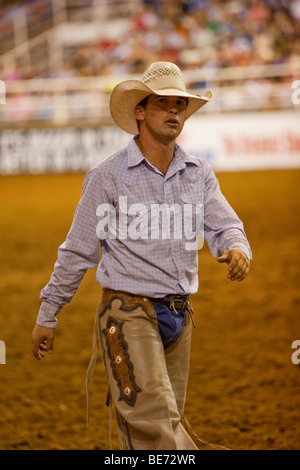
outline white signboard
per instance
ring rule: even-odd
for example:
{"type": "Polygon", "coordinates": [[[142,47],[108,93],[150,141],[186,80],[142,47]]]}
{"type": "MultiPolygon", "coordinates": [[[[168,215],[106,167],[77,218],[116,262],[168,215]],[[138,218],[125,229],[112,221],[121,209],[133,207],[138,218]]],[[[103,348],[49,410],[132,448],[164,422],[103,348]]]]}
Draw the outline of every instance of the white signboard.
{"type": "Polygon", "coordinates": [[[300,112],[265,112],[263,113],[253,113],[218,115],[208,115],[200,113],[188,120],[178,142],[189,153],[206,158],[216,171],[233,171],[280,168],[300,168],[300,112]]]}
{"type": "MultiPolygon", "coordinates": [[[[209,115],[201,112],[189,119],[186,123],[182,133],[179,137],[178,142],[184,150],[196,156],[203,157],[210,162],[216,171],[237,171],[282,168],[300,168],[300,112],[280,112],[209,115]]],[[[24,129],[3,130],[0,134],[0,174],[34,173],[57,172],[86,171],[93,166],[126,146],[131,136],[115,126],[107,126],[98,128],[24,129]]]]}

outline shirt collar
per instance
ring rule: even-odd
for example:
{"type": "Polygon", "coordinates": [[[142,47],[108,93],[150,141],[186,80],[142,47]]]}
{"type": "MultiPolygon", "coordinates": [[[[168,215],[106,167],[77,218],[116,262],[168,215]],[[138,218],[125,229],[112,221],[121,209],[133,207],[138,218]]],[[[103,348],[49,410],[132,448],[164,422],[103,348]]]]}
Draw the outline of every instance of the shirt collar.
{"type": "Polygon", "coordinates": [[[128,163],[128,168],[136,166],[142,162],[145,158],[136,143],[137,138],[138,140],[138,135],[135,135],[129,142],[127,147],[128,163]]]}
{"type": "MultiPolygon", "coordinates": [[[[168,177],[185,168],[187,164],[191,164],[199,167],[199,163],[196,158],[191,156],[187,153],[176,143],[175,146],[174,156],[168,171],[167,175],[168,177]]],[[[138,165],[143,161],[147,161],[136,143],[137,138],[138,140],[138,134],[129,141],[127,148],[128,162],[128,167],[134,167],[138,165]]]]}

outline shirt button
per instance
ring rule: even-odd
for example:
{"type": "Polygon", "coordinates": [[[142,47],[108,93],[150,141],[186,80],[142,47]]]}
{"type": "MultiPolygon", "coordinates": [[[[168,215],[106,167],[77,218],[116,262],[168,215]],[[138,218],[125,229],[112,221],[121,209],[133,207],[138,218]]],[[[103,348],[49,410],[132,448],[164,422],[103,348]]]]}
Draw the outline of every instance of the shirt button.
{"type": "Polygon", "coordinates": [[[116,355],[115,362],[119,364],[119,362],[120,364],[122,360],[121,356],[117,356],[116,355]]]}

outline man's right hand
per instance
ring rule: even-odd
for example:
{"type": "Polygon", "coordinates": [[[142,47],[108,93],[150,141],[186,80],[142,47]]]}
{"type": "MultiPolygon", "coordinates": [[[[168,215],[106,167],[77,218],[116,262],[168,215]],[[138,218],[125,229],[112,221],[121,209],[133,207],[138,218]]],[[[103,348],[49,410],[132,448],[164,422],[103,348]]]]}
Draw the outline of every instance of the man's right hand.
{"type": "Polygon", "coordinates": [[[53,350],[53,345],[55,333],[55,328],[51,328],[43,327],[37,324],[36,324],[33,330],[32,337],[32,352],[34,356],[38,361],[45,357],[45,353],[52,354],[53,350]]]}

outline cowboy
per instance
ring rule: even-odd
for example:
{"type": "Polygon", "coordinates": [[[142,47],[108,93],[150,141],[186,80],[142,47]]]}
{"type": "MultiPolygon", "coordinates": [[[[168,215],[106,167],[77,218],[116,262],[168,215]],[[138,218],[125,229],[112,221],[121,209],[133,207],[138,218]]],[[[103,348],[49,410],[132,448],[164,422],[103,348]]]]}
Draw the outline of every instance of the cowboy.
{"type": "Polygon", "coordinates": [[[204,159],[193,157],[180,148],[176,141],[187,119],[211,99],[212,94],[209,90],[204,97],[187,93],[181,70],[174,64],[166,62],[156,62],[149,67],[140,80],[126,80],[115,87],[111,95],[110,108],[112,117],[121,129],[134,135],[127,147],[90,170],[85,177],[82,196],[76,210],[71,228],[64,243],[59,247],[58,256],[51,279],[41,293],[42,302],[33,334],[33,353],[38,360],[52,352],[57,314],[66,303],[70,302],[88,268],[98,266],[96,277],[103,290],[96,316],[94,354],[88,372],[93,370],[97,349],[101,345],[109,386],[108,401],[113,402],[116,410],[120,445],[120,449],[173,450],[193,450],[197,449],[184,413],[189,367],[189,360],[193,311],[189,297],[198,291],[198,247],[205,238],[213,255],[219,262],[228,264],[228,278],[240,282],[248,275],[251,252],[242,223],[222,194],[212,168],[204,159]],[[101,244],[101,260],[99,264],[99,244],[101,244]]]}

